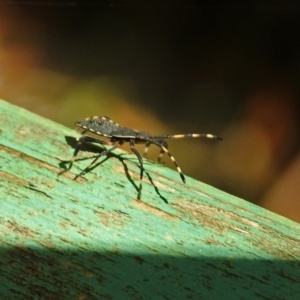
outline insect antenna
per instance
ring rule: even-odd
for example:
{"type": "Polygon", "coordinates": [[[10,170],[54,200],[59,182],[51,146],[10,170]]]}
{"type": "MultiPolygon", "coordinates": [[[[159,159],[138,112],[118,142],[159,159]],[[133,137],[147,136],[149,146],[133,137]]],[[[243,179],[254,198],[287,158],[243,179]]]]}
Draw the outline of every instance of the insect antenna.
{"type": "Polygon", "coordinates": [[[151,140],[150,140],[146,143],[145,154],[147,154],[150,144],[154,144],[160,148],[161,148],[161,151],[158,158],[158,162],[161,162],[162,157],[165,152],[170,158],[174,164],[181,178],[184,183],[186,182],[185,178],[176,160],[173,155],[169,152],[168,147],[167,139],[172,138],[176,139],[177,138],[204,138],[211,139],[222,140],[222,138],[216,135],[208,134],[202,134],[195,133],[191,134],[180,134],[170,135],[152,136],[151,140]]]}
{"type": "Polygon", "coordinates": [[[190,134],[181,134],[169,135],[153,136],[153,139],[159,140],[160,139],[169,139],[175,138],[173,139],[182,138],[201,138],[214,139],[221,140],[223,139],[219,136],[210,134],[192,133],[190,134]]]}

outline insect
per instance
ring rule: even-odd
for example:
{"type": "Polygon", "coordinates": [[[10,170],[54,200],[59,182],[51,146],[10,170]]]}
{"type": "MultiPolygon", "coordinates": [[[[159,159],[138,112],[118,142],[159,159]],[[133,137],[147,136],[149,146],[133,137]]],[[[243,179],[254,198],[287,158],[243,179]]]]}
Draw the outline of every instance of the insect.
{"type": "Polygon", "coordinates": [[[176,138],[203,138],[221,140],[223,139],[218,136],[210,134],[200,134],[196,133],[190,134],[162,135],[151,135],[150,133],[143,131],[139,131],[121,126],[113,121],[109,117],[103,116],[93,116],[77,122],[74,124],[81,132],[82,136],[77,139],[77,144],[73,156],[67,169],[62,172],[64,172],[71,169],[77,155],[83,144],[88,144],[93,143],[112,146],[111,148],[101,152],[84,170],[75,177],[76,178],[88,172],[100,157],[108,154],[120,146],[125,143],[129,143],[131,151],[137,156],[140,166],[140,179],[142,179],[144,170],[143,165],[143,158],[139,151],[135,148],[135,144],[145,144],[144,157],[146,157],[151,144],[155,145],[161,149],[157,160],[160,162],[164,154],[168,155],[175,166],[183,182],[186,182],[185,178],[180,168],[173,155],[169,152],[168,147],[167,139],[176,138]],[[89,133],[94,134],[98,138],[87,135],[89,133]],[[102,140],[101,137],[107,138],[109,141],[102,140]]]}

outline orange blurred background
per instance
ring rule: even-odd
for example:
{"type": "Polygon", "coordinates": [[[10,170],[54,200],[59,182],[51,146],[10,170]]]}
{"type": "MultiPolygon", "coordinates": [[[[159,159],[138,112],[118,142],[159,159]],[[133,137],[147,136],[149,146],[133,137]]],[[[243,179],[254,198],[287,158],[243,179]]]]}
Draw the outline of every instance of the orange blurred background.
{"type": "MultiPolygon", "coordinates": [[[[174,5],[143,5],[134,1],[116,1],[103,5],[2,5],[0,12],[0,98],[20,106],[70,127],[77,120],[93,115],[106,115],[122,125],[155,134],[174,133],[211,133],[221,135],[224,139],[223,143],[201,140],[170,140],[170,150],[178,161],[184,173],[235,195],[256,203],[296,221],[300,222],[300,195],[297,182],[300,177],[299,128],[300,31],[300,11],[287,5],[281,6],[262,7],[254,3],[248,6],[236,6],[233,1],[224,6],[222,1],[215,1],[213,5],[181,1],[174,5]]],[[[153,147],[150,156],[154,160],[159,151],[153,147]]]]}

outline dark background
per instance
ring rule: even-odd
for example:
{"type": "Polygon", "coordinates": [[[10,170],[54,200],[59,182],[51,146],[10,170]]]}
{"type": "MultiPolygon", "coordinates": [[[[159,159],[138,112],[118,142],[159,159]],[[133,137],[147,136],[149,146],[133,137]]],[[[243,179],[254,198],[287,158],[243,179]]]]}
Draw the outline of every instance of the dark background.
{"type": "MultiPolygon", "coordinates": [[[[300,209],[298,179],[300,174],[299,149],[300,11],[300,7],[288,1],[252,1],[246,4],[236,1],[180,1],[74,1],[56,2],[20,1],[0,4],[0,97],[44,116],[71,127],[75,121],[91,115],[107,115],[120,124],[155,134],[171,133],[206,132],[220,135],[225,139],[222,143],[211,141],[190,140],[170,141],[170,148],[185,173],[245,199],[252,201],[295,220],[300,221],[300,209]]],[[[159,151],[152,146],[153,160],[159,151]]],[[[165,157],[168,166],[174,167],[165,157]]]]}

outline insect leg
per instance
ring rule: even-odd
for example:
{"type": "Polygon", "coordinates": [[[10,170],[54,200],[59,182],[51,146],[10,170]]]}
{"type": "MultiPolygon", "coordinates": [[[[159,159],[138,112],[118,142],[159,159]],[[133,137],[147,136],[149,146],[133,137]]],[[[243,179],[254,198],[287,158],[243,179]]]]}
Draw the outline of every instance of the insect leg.
{"type": "Polygon", "coordinates": [[[83,170],[78,174],[76,175],[74,179],[76,179],[81,176],[87,173],[97,161],[99,158],[103,156],[108,154],[114,150],[118,147],[119,147],[120,144],[118,144],[116,145],[111,148],[101,152],[98,156],[96,156],[92,162],[83,170]]]}
{"type": "Polygon", "coordinates": [[[151,144],[152,143],[161,148],[162,151],[168,155],[176,167],[177,170],[181,178],[184,183],[186,182],[185,178],[181,170],[181,169],[173,156],[169,151],[164,145],[157,142],[158,141],[151,140],[151,144]]]}
{"type": "Polygon", "coordinates": [[[69,164],[68,168],[60,172],[59,175],[60,175],[71,169],[76,158],[83,144],[95,143],[102,144],[109,144],[108,142],[100,140],[98,140],[94,138],[87,136],[81,136],[81,137],[77,139],[77,143],[72,157],[69,163],[69,164]]]}
{"type": "MultiPolygon", "coordinates": [[[[160,153],[157,159],[158,163],[164,164],[164,161],[163,163],[162,158],[165,153],[166,152],[162,149],[161,148],[160,153]]],[[[160,144],[163,146],[167,149],[168,149],[168,144],[166,140],[165,140],[160,144]]]]}
{"type": "Polygon", "coordinates": [[[140,153],[134,146],[134,140],[130,140],[130,146],[131,150],[137,157],[139,161],[141,170],[140,175],[140,179],[144,178],[143,177],[143,172],[144,170],[143,165],[143,161],[142,157],[140,153]]]}
{"type": "MultiPolygon", "coordinates": [[[[148,156],[149,146],[150,148],[151,142],[147,142],[145,146],[143,157],[147,158],[148,156]]],[[[163,164],[162,158],[165,152],[161,149],[160,153],[157,159],[158,164],[159,163],[162,163],[163,164]]],[[[168,144],[166,140],[165,140],[161,142],[164,147],[167,148],[168,148],[168,144]]]]}
{"type": "Polygon", "coordinates": [[[143,152],[143,157],[147,158],[148,156],[149,147],[151,143],[149,142],[148,141],[145,145],[144,154],[143,152]]]}
{"type": "Polygon", "coordinates": [[[69,160],[69,164],[68,168],[60,172],[59,171],[59,176],[60,175],[71,169],[73,164],[75,160],[77,155],[81,148],[84,143],[89,143],[93,142],[94,139],[88,136],[81,136],[81,137],[77,139],[77,143],[72,157],[70,161],[69,160]]]}

